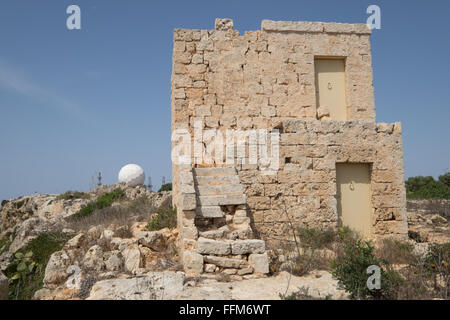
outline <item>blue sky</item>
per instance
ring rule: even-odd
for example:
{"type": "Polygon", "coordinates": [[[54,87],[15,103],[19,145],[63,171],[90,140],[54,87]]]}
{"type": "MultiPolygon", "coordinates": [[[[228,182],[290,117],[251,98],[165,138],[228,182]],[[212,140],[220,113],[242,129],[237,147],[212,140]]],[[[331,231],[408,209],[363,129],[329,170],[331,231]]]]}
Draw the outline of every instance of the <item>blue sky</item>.
{"type": "Polygon", "coordinates": [[[173,28],[212,29],[216,17],[233,18],[235,27],[243,34],[246,30],[259,30],[262,19],[283,20],[330,21],[364,24],[367,18],[366,9],[372,3],[381,7],[381,30],[374,30],[372,37],[375,99],[378,122],[402,121],[406,176],[425,175],[436,176],[450,170],[450,79],[450,44],[448,30],[449,1],[384,1],[344,0],[212,1],[177,1],[49,0],[43,1],[1,0],[0,8],[0,200],[33,193],[60,193],[69,190],[89,190],[90,176],[96,171],[101,171],[107,184],[116,182],[119,169],[129,162],[140,164],[152,178],[155,188],[159,187],[163,175],[170,181],[171,174],[170,151],[170,82],[173,28]],[[82,29],[70,31],[66,28],[66,8],[73,3],[81,7],[82,29]]]}

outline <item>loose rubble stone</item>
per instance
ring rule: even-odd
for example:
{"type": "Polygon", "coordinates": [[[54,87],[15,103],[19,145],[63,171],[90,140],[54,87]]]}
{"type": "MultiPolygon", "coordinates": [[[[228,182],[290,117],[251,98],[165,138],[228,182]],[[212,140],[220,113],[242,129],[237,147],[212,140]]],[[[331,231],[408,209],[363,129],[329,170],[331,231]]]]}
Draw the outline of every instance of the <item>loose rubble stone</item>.
{"type": "Polygon", "coordinates": [[[120,251],[116,250],[114,251],[108,252],[104,254],[104,258],[106,270],[111,271],[118,271],[122,270],[124,263],[123,257],[120,251]]]}
{"type": "Polygon", "coordinates": [[[141,253],[137,244],[132,244],[122,251],[122,254],[124,258],[124,264],[125,270],[134,274],[136,274],[136,273],[141,266],[142,261],[141,260],[141,253]]]}
{"type": "Polygon", "coordinates": [[[146,232],[142,232],[138,234],[139,243],[153,250],[157,251],[161,251],[165,249],[166,247],[166,243],[165,238],[162,232],[158,231],[148,231],[146,232]]]}
{"type": "Polygon", "coordinates": [[[71,239],[65,244],[65,248],[70,249],[79,249],[83,247],[86,242],[86,237],[84,233],[80,233],[71,239]]]}
{"type": "Polygon", "coordinates": [[[105,266],[103,258],[103,252],[102,248],[98,245],[95,245],[90,248],[89,249],[86,253],[83,260],[83,264],[86,268],[94,270],[99,271],[103,270],[105,266]]]}
{"type": "Polygon", "coordinates": [[[59,251],[55,252],[51,255],[46,267],[43,281],[45,286],[49,288],[53,288],[67,280],[68,276],[69,276],[66,271],[70,264],[70,259],[67,253],[63,250],[64,251],[59,251]]]}
{"type": "Polygon", "coordinates": [[[110,244],[113,250],[117,250],[122,251],[127,248],[130,244],[137,243],[138,241],[137,239],[133,240],[134,239],[124,239],[115,237],[111,239],[110,244]]]}

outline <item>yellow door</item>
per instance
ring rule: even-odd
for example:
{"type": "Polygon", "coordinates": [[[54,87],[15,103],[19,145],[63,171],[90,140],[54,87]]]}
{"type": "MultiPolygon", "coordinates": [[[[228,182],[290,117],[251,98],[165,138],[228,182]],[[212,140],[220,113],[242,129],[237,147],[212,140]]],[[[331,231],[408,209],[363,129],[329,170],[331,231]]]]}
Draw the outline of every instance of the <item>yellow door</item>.
{"type": "Polygon", "coordinates": [[[343,59],[316,59],[315,62],[316,96],[317,108],[321,106],[327,107],[329,111],[331,120],[339,120],[343,121],[347,120],[347,115],[345,87],[345,67],[343,59]]]}
{"type": "Polygon", "coordinates": [[[338,163],[336,166],[337,190],[337,204],[339,220],[340,225],[349,227],[364,237],[370,236],[372,211],[370,185],[370,169],[369,164],[353,163],[338,163]]]}

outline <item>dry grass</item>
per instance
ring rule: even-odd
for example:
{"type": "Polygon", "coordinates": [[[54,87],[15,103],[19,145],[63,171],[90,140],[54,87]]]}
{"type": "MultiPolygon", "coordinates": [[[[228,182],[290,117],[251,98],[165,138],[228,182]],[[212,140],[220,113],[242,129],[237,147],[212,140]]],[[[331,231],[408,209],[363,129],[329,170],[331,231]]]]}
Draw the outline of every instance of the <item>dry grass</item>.
{"type": "Polygon", "coordinates": [[[329,270],[329,266],[333,258],[333,254],[336,250],[337,232],[331,229],[322,230],[313,228],[303,227],[295,230],[296,240],[285,239],[269,242],[271,264],[270,265],[270,270],[272,274],[284,270],[298,276],[302,276],[314,270],[329,270]]]}
{"type": "MultiPolygon", "coordinates": [[[[380,241],[374,251],[374,258],[380,262],[380,266],[396,281],[386,280],[385,285],[391,286],[389,298],[398,300],[449,299],[450,291],[450,243],[438,245],[431,245],[427,253],[422,256],[414,252],[414,244],[389,238],[380,241]]],[[[270,269],[272,274],[284,270],[299,276],[307,274],[313,270],[330,270],[330,263],[346,255],[344,239],[353,239],[357,242],[358,236],[348,228],[340,228],[336,231],[332,230],[323,230],[311,228],[301,228],[293,231],[290,224],[291,231],[295,236],[295,240],[289,239],[273,239],[265,242],[269,247],[270,269]],[[331,257],[326,253],[332,253],[336,258],[331,257]]],[[[281,298],[284,299],[310,299],[308,292],[300,290],[292,295],[281,298]]]]}
{"type": "Polygon", "coordinates": [[[150,220],[153,213],[157,211],[157,209],[152,202],[147,197],[143,196],[138,198],[135,200],[110,206],[103,209],[95,210],[92,215],[77,219],[69,219],[68,223],[70,228],[78,232],[86,232],[93,227],[99,227],[106,229],[114,225],[115,235],[123,238],[127,238],[131,237],[131,225],[137,221],[146,221],[150,220]]]}
{"type": "Polygon", "coordinates": [[[410,264],[415,263],[418,257],[413,253],[414,247],[412,244],[395,239],[387,238],[382,240],[375,250],[375,255],[381,259],[386,260],[390,264],[410,264]]]}

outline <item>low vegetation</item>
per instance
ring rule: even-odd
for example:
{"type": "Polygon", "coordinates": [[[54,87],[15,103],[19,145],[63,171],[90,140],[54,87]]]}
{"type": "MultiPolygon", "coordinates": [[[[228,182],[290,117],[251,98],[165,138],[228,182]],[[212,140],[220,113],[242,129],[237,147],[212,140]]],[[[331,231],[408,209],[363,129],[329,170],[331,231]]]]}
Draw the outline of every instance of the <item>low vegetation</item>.
{"type": "Polygon", "coordinates": [[[433,280],[433,289],[441,298],[448,299],[450,298],[450,241],[449,243],[439,244],[432,244],[429,249],[424,261],[424,268],[431,276],[433,280]]]}
{"type": "Polygon", "coordinates": [[[375,251],[375,255],[384,261],[390,264],[410,264],[415,262],[416,256],[413,251],[414,251],[414,246],[410,243],[391,238],[387,238],[382,240],[375,251]]]}
{"type": "Polygon", "coordinates": [[[172,183],[165,183],[167,184],[163,184],[158,191],[158,192],[167,191],[172,191],[172,183]]]}
{"type": "Polygon", "coordinates": [[[131,237],[131,225],[137,221],[149,221],[154,213],[157,209],[152,201],[147,196],[143,196],[130,201],[125,201],[116,206],[112,206],[110,205],[100,209],[96,209],[89,215],[85,215],[69,221],[69,227],[77,232],[87,232],[91,227],[98,226],[105,228],[107,228],[112,225],[121,226],[116,232],[116,236],[123,238],[127,238],[131,237]]]}
{"type": "Polygon", "coordinates": [[[74,191],[69,190],[66,193],[58,195],[56,198],[56,200],[66,200],[85,199],[89,199],[90,197],[90,195],[89,194],[84,192],[74,191]]]}
{"type": "MultiPolygon", "coordinates": [[[[417,299],[450,299],[450,243],[438,244],[431,244],[425,253],[418,253],[414,248],[413,242],[387,238],[379,241],[376,246],[370,241],[362,240],[352,230],[345,228],[322,230],[314,228],[298,228],[295,233],[295,241],[285,241],[272,251],[271,273],[275,273],[281,270],[286,270],[295,275],[305,275],[314,270],[328,270],[338,282],[339,286],[347,291],[351,299],[371,299],[375,300],[384,299],[404,300],[417,299]],[[369,289],[367,285],[368,278],[373,273],[367,271],[369,266],[379,266],[381,284],[379,289],[369,289]],[[282,262],[277,260],[282,255],[282,262]]],[[[294,300],[314,299],[303,289],[288,295],[280,295],[281,299],[294,300]]]]}
{"type": "Polygon", "coordinates": [[[74,220],[87,217],[93,214],[97,210],[103,209],[111,206],[114,202],[119,200],[124,197],[125,193],[122,189],[117,189],[111,192],[107,193],[100,196],[96,199],[90,202],[84,207],[72,216],[74,220]]]}
{"type": "Polygon", "coordinates": [[[427,176],[425,177],[421,176],[411,177],[405,182],[407,197],[409,199],[450,199],[450,172],[443,175],[440,175],[437,181],[431,176],[427,176]]]}
{"type": "Polygon", "coordinates": [[[8,237],[3,237],[5,238],[0,239],[0,254],[1,254],[9,250],[9,247],[11,242],[10,242],[8,237]]]}
{"type": "Polygon", "coordinates": [[[386,260],[378,257],[374,254],[375,249],[370,241],[364,241],[356,237],[349,236],[341,232],[339,236],[342,244],[341,251],[331,264],[331,272],[334,277],[338,279],[339,283],[346,291],[350,293],[350,298],[357,299],[394,299],[396,295],[395,290],[403,280],[399,275],[390,268],[386,260]],[[379,266],[382,283],[379,289],[369,289],[367,284],[368,278],[368,273],[367,271],[370,266],[379,266]]]}
{"type": "Polygon", "coordinates": [[[11,262],[6,270],[6,274],[9,279],[9,299],[14,300],[27,300],[31,299],[36,291],[42,288],[45,271],[45,268],[51,255],[55,252],[60,250],[69,237],[59,233],[43,233],[29,243],[23,248],[15,253],[11,262]]]}
{"type": "Polygon", "coordinates": [[[150,231],[154,231],[159,230],[165,228],[174,229],[177,225],[177,212],[176,208],[171,206],[171,204],[167,202],[162,204],[158,209],[156,213],[151,218],[149,222],[146,227],[146,230],[150,231]]]}
{"type": "Polygon", "coordinates": [[[309,292],[309,288],[304,286],[295,291],[288,295],[289,294],[279,294],[280,299],[285,300],[330,300],[331,296],[329,295],[323,298],[318,298],[311,296],[309,292]]]}

